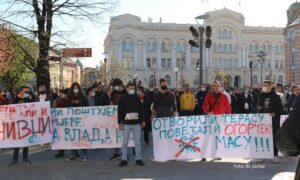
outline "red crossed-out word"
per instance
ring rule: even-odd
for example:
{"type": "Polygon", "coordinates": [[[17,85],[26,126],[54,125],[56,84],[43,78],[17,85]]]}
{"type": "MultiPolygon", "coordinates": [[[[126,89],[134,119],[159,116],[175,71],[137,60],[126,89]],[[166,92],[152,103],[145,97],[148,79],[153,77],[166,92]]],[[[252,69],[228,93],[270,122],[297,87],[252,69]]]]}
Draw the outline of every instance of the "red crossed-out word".
{"type": "Polygon", "coordinates": [[[184,146],[180,151],[176,153],[175,157],[178,158],[182,152],[183,152],[185,148],[190,147],[194,149],[194,150],[199,152],[200,154],[201,150],[195,146],[191,145],[193,142],[200,139],[200,137],[197,137],[193,138],[194,139],[187,141],[189,142],[184,142],[180,140],[176,139],[175,138],[175,142],[177,142],[183,144],[184,146]]]}

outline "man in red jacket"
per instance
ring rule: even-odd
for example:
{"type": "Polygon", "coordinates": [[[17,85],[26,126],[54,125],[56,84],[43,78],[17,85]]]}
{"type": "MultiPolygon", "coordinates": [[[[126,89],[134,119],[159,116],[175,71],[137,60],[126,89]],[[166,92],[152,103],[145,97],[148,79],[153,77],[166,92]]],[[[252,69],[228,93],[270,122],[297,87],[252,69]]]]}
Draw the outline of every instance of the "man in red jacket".
{"type": "Polygon", "coordinates": [[[224,94],[220,92],[220,83],[217,81],[215,81],[212,86],[212,91],[205,96],[204,102],[202,107],[204,112],[209,115],[210,115],[231,114],[231,110],[230,105],[228,99],[224,94]]]}

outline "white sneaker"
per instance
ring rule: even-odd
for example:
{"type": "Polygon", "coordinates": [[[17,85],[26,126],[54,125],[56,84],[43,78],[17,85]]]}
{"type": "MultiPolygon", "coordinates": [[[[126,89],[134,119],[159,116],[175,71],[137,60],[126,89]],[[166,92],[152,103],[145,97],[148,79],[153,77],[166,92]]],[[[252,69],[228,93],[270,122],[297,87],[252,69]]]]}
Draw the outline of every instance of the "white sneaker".
{"type": "Polygon", "coordinates": [[[279,163],[279,159],[278,156],[275,156],[273,162],[274,164],[278,164],[279,163]]]}

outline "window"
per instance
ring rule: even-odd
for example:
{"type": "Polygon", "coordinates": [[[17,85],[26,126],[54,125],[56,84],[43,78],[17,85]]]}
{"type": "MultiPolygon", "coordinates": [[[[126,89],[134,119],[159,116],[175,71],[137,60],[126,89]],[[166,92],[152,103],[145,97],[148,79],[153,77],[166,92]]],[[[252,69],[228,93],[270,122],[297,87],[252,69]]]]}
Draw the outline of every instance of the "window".
{"type": "Polygon", "coordinates": [[[223,61],[223,68],[225,68],[226,70],[227,66],[227,60],[225,58],[223,61]]]}
{"type": "Polygon", "coordinates": [[[186,47],[185,43],[178,43],[176,46],[176,52],[178,53],[185,52],[186,51],[186,47]]]}
{"type": "Polygon", "coordinates": [[[280,62],[280,68],[283,69],[284,63],[282,59],[280,62]]]}
{"type": "Polygon", "coordinates": [[[147,45],[147,52],[156,52],[157,50],[157,44],[154,39],[152,39],[148,41],[146,47],[147,45]]]}
{"type": "Polygon", "coordinates": [[[177,59],[176,62],[176,67],[181,68],[181,64],[180,59],[177,59]]]}
{"type": "Polygon", "coordinates": [[[270,54],[271,54],[271,46],[269,44],[267,47],[267,53],[270,54]]]}
{"type": "Polygon", "coordinates": [[[266,52],[266,47],[267,46],[263,45],[262,50],[264,52],[266,52]]]}
{"type": "Polygon", "coordinates": [[[227,30],[223,30],[223,38],[226,39],[227,37],[227,30]]]}
{"type": "Polygon", "coordinates": [[[220,30],[218,33],[218,38],[221,39],[222,39],[222,32],[220,30]]]}
{"type": "Polygon", "coordinates": [[[291,67],[296,67],[296,52],[294,48],[291,53],[291,67]]]}
{"type": "Polygon", "coordinates": [[[252,81],[254,82],[252,83],[256,85],[258,83],[258,79],[256,75],[254,75],[252,81]]]}
{"type": "Polygon", "coordinates": [[[227,50],[227,44],[225,44],[223,48],[223,52],[225,53],[229,52],[227,50]]]}
{"type": "Polygon", "coordinates": [[[279,69],[279,60],[275,60],[275,69],[279,69]]]}
{"type": "Polygon", "coordinates": [[[171,67],[171,59],[168,59],[167,62],[167,68],[170,69],[171,67]]]}
{"type": "Polygon", "coordinates": [[[152,75],[149,77],[149,84],[153,86],[155,86],[156,85],[155,80],[156,82],[155,77],[156,76],[152,75]]]}
{"type": "Polygon", "coordinates": [[[278,83],[283,84],[283,78],[280,74],[280,76],[278,76],[278,83]]]}
{"type": "Polygon", "coordinates": [[[152,59],[152,66],[150,67],[156,67],[157,63],[156,65],[156,59],[152,59]]]}
{"type": "Polygon", "coordinates": [[[151,59],[147,59],[147,68],[151,68],[151,59]]]}
{"type": "Polygon", "coordinates": [[[166,69],[167,65],[166,67],[166,59],[164,58],[162,58],[162,68],[165,69],[166,69]]]}
{"type": "Polygon", "coordinates": [[[230,30],[228,33],[228,38],[231,39],[232,39],[232,32],[230,30]]]}
{"type": "Polygon", "coordinates": [[[259,49],[258,45],[255,45],[254,48],[254,53],[258,53],[258,49],[259,49]]]}
{"type": "Polygon", "coordinates": [[[277,45],[275,47],[275,53],[278,54],[279,54],[279,49],[277,45]]]}
{"type": "Polygon", "coordinates": [[[230,59],[228,64],[228,68],[230,68],[231,70],[232,66],[232,59],[230,59]]]}
{"type": "Polygon", "coordinates": [[[280,54],[283,54],[284,48],[283,50],[283,45],[281,45],[280,48],[280,54]]]}
{"type": "Polygon", "coordinates": [[[185,68],[186,67],[186,63],[185,59],[182,59],[181,66],[181,68],[185,68]]]}
{"type": "Polygon", "coordinates": [[[231,43],[229,46],[229,53],[232,53],[233,51],[231,43]]]}
{"type": "Polygon", "coordinates": [[[171,83],[171,79],[169,75],[166,75],[165,78],[167,82],[168,85],[172,84],[171,83]]]}
{"type": "Polygon", "coordinates": [[[126,39],[124,39],[122,43],[123,52],[132,52],[134,48],[133,40],[132,40],[128,38],[126,39]]]}
{"type": "Polygon", "coordinates": [[[254,53],[254,50],[252,45],[250,45],[249,48],[250,53],[254,53]]]}
{"type": "Polygon", "coordinates": [[[166,45],[163,41],[162,46],[162,52],[167,52],[166,45]]]}
{"type": "Polygon", "coordinates": [[[224,52],[222,50],[222,45],[220,43],[218,46],[218,52],[220,53],[224,52]]]}

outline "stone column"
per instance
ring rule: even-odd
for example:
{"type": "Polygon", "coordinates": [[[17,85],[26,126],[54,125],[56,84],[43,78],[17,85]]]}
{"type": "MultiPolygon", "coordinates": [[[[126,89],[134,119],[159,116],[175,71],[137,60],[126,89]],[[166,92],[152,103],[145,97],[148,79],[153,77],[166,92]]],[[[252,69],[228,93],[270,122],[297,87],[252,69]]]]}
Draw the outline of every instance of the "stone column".
{"type": "Polygon", "coordinates": [[[146,68],[147,66],[147,53],[146,48],[147,48],[146,44],[143,44],[143,68],[146,68]]]}
{"type": "Polygon", "coordinates": [[[162,49],[161,44],[158,44],[157,52],[158,50],[157,54],[157,58],[158,56],[157,61],[157,67],[159,71],[161,68],[162,63],[161,62],[161,47],[162,49]]]}

